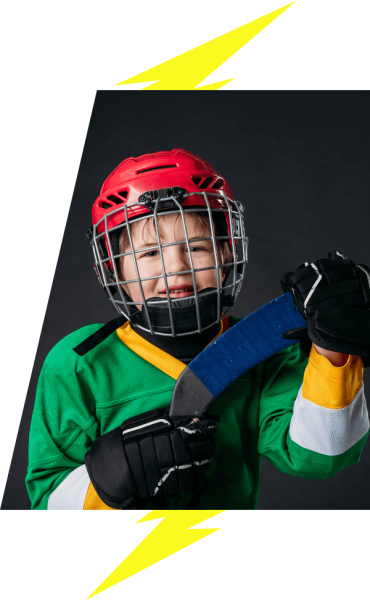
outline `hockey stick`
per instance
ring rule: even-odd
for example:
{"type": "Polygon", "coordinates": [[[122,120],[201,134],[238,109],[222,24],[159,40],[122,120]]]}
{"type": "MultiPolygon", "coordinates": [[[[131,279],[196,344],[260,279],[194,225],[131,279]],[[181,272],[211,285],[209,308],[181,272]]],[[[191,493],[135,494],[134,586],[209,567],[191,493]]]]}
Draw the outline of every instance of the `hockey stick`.
{"type": "Polygon", "coordinates": [[[240,321],[219,337],[199,354],[186,368],[179,377],[173,391],[170,410],[170,415],[201,415],[217,396],[242,374],[265,359],[298,342],[294,340],[285,340],[281,336],[285,331],[304,326],[305,321],[293,303],[291,294],[287,293],[266,304],[240,321]]]}

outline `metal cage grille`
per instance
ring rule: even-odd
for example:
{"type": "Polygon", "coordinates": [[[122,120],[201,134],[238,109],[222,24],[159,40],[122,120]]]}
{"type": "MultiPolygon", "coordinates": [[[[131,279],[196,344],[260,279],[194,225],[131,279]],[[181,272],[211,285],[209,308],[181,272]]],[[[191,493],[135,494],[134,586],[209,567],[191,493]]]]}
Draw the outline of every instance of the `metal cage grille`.
{"type": "Polygon", "coordinates": [[[132,322],[133,314],[139,310],[144,312],[149,329],[141,324],[134,325],[154,335],[165,335],[175,337],[199,333],[219,322],[229,309],[228,305],[222,308],[222,297],[228,291],[235,301],[241,288],[248,259],[248,239],[245,234],[243,212],[243,206],[238,202],[230,199],[220,193],[200,192],[193,192],[182,197],[182,201],[200,195],[204,200],[205,206],[189,206],[183,207],[175,196],[169,196],[165,201],[172,200],[174,208],[160,210],[164,199],[159,198],[153,201],[153,211],[130,219],[130,209],[141,204],[137,202],[129,205],[125,204],[110,212],[94,225],[92,241],[95,269],[102,285],[106,291],[110,300],[118,312],[132,322]],[[173,315],[173,304],[180,301],[170,297],[168,280],[175,275],[192,275],[194,294],[185,299],[194,301],[196,312],[197,326],[195,330],[180,334],[176,330],[173,315]],[[190,240],[194,242],[207,240],[212,241],[215,265],[201,268],[194,268],[193,259],[186,223],[185,214],[195,212],[208,214],[210,235],[190,240]],[[199,295],[196,282],[196,272],[216,269],[217,288],[202,295],[217,294],[216,321],[202,327],[199,305],[199,295]],[[134,248],[131,229],[132,223],[152,218],[158,242],[152,246],[138,250],[134,248]],[[164,253],[165,247],[186,243],[189,258],[190,270],[166,273],[164,253]],[[181,217],[185,239],[167,244],[162,244],[158,222],[161,216],[177,214],[181,217]],[[162,274],[141,278],[136,253],[158,250],[162,268],[162,274]],[[166,300],[172,333],[158,333],[153,327],[148,308],[157,304],[163,305],[166,300]],[[167,299],[152,300],[145,298],[142,282],[150,280],[163,279],[165,286],[167,299]],[[120,279],[116,261],[126,256],[132,256],[137,279],[125,280],[120,279]],[[115,254],[112,242],[112,233],[127,228],[130,251],[115,254]],[[212,216],[216,213],[224,213],[229,222],[229,235],[216,235],[214,220],[212,216]],[[231,261],[220,264],[217,242],[228,240],[232,255],[231,261]],[[132,301],[121,286],[137,283],[140,289],[141,301],[132,301]],[[109,228],[108,219],[114,214],[124,212],[123,223],[109,228]],[[220,273],[221,269],[228,269],[228,275],[233,277],[231,283],[222,286],[220,273]],[[227,208],[215,208],[210,206],[210,198],[220,198],[227,208]],[[104,257],[104,246],[107,251],[104,257]]]}

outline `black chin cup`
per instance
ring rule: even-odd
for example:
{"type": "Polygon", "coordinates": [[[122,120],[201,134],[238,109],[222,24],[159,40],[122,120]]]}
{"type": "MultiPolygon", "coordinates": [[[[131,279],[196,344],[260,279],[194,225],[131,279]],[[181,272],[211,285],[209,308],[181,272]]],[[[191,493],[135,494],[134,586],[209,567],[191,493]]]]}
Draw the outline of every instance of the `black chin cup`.
{"type": "MultiPolygon", "coordinates": [[[[190,299],[186,298],[182,299],[171,301],[174,328],[176,334],[183,333],[198,332],[198,325],[195,298],[190,299]]],[[[217,322],[217,299],[218,293],[216,288],[207,288],[198,292],[198,300],[201,325],[202,330],[211,325],[217,322]]],[[[167,334],[172,335],[170,314],[167,300],[152,305],[151,301],[163,300],[160,298],[152,298],[147,300],[147,307],[152,327],[156,333],[167,334]]],[[[136,312],[133,322],[150,330],[150,328],[144,308],[139,315],[136,312]]],[[[230,306],[232,301],[231,296],[223,296],[221,293],[221,314],[225,306],[230,306]]]]}

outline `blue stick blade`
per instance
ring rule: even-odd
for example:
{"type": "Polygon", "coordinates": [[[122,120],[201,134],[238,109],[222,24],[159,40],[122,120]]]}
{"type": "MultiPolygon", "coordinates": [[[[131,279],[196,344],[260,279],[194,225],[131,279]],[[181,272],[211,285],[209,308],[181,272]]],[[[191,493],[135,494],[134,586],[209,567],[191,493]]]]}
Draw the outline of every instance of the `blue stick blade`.
{"type": "Polygon", "coordinates": [[[188,366],[203,383],[215,398],[238,377],[262,361],[283,349],[284,349],[298,342],[294,340],[284,340],[281,336],[285,331],[304,326],[305,321],[294,305],[290,293],[281,296],[263,306],[232,327],[217,339],[194,359],[188,366]]]}

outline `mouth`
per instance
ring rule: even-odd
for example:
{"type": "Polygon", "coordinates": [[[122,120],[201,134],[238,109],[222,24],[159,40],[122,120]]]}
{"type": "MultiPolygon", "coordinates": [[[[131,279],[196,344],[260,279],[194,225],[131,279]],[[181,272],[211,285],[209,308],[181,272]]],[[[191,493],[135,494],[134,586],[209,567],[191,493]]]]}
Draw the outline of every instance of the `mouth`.
{"type": "MultiPolygon", "coordinates": [[[[180,285],[170,286],[169,289],[170,298],[181,298],[189,296],[194,294],[194,290],[193,286],[187,285],[182,284],[184,285],[178,284],[180,285]]],[[[160,296],[167,297],[166,290],[162,290],[159,294],[160,296]]]]}

